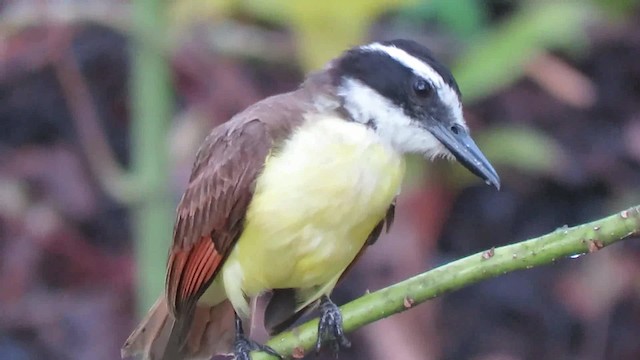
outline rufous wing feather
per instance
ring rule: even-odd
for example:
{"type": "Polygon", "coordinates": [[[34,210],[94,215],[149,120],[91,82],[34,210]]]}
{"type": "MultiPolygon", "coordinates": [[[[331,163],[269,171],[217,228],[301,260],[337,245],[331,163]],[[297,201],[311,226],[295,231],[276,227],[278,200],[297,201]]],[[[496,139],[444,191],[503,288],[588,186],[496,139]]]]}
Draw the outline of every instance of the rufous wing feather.
{"type": "Polygon", "coordinates": [[[246,122],[241,126],[227,128],[223,125],[217,130],[223,134],[212,133],[205,142],[198,153],[189,184],[178,206],[173,245],[169,257],[166,284],[168,303],[172,312],[177,316],[193,310],[198,299],[214,279],[241,233],[245,214],[253,193],[255,182],[271,147],[271,141],[262,122],[255,120],[246,122]]]}

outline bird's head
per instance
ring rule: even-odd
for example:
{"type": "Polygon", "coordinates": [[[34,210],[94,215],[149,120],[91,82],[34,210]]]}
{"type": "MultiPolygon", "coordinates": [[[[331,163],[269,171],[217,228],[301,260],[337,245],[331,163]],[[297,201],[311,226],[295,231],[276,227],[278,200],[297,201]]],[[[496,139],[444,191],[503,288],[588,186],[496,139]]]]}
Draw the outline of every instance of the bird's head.
{"type": "Polygon", "coordinates": [[[496,187],[500,186],[499,176],[470,136],[463,115],[459,89],[451,73],[446,67],[435,60],[429,50],[415,42],[406,40],[394,40],[361,46],[347,51],[329,65],[329,71],[342,104],[351,119],[371,127],[398,151],[404,153],[417,153],[429,157],[454,157],[470,171],[496,187]]]}

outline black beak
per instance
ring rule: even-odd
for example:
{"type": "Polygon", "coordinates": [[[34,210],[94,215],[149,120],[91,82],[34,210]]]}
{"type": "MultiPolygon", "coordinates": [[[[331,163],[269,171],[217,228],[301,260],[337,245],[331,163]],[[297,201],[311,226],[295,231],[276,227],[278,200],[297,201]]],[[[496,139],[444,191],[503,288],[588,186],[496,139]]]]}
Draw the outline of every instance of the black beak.
{"type": "Polygon", "coordinates": [[[454,125],[448,127],[441,123],[437,123],[429,127],[429,131],[449,150],[462,165],[474,174],[483,179],[487,184],[495,186],[498,190],[500,187],[500,180],[498,174],[477,146],[466,130],[462,126],[454,125]]]}

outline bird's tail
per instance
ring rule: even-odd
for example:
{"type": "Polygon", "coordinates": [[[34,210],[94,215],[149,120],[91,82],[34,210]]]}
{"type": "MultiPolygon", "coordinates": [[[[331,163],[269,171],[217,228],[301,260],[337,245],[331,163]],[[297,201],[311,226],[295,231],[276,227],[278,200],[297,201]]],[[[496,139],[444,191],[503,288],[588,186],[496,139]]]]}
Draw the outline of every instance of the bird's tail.
{"type": "Polygon", "coordinates": [[[121,350],[121,357],[126,358],[136,355],[142,355],[143,360],[185,360],[210,359],[213,355],[231,352],[235,334],[234,327],[234,311],[230,302],[226,300],[214,306],[197,306],[193,317],[176,321],[169,311],[165,297],[161,296],[155,303],[146,316],[128,338],[121,350]],[[183,327],[188,327],[186,341],[179,341],[181,331],[183,327]]]}

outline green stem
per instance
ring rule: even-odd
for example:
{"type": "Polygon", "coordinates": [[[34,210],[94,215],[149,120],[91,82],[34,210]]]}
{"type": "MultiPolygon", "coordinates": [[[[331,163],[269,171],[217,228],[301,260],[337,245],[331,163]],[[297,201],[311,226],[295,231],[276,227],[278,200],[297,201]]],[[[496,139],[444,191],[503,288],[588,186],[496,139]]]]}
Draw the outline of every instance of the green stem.
{"type": "MultiPolygon", "coordinates": [[[[439,267],[394,285],[363,296],[341,307],[345,331],[350,332],[365,325],[403,311],[435,297],[461,288],[480,281],[518,270],[527,269],[546,264],[574,255],[593,252],[630,236],[640,234],[640,205],[599,220],[570,228],[561,228],[547,235],[510,245],[481,252],[439,267]]],[[[275,336],[267,344],[281,354],[290,356],[295,351],[297,356],[309,350],[316,341],[318,320],[312,320],[290,331],[275,336]]],[[[257,353],[253,356],[254,360],[271,358],[263,353],[257,353]]]]}
{"type": "MultiPolygon", "coordinates": [[[[168,177],[168,164],[167,131],[173,108],[169,64],[163,53],[153,44],[145,42],[134,42],[132,48],[132,106],[133,120],[132,125],[134,174],[140,199],[135,208],[135,239],[138,270],[139,296],[138,301],[140,313],[144,314],[164,288],[164,278],[157,275],[165,273],[166,251],[171,236],[172,208],[169,194],[168,177]]],[[[165,30],[164,1],[154,0],[135,0],[133,13],[134,34],[154,34],[160,39],[165,30]]]]}

